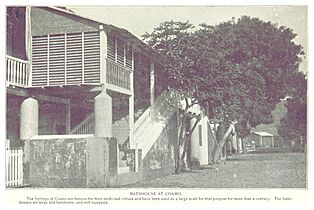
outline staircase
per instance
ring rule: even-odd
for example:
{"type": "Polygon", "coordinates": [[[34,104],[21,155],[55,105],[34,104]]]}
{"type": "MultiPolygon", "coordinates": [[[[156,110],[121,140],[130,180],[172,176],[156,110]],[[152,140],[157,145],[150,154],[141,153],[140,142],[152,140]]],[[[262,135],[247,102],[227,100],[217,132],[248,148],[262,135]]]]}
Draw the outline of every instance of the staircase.
{"type": "MultiPolygon", "coordinates": [[[[130,149],[142,149],[142,158],[144,158],[159,136],[177,109],[180,103],[180,97],[179,93],[174,90],[165,90],[162,94],[157,97],[154,102],[140,117],[135,123],[133,133],[134,138],[132,142],[130,142],[130,149]]],[[[71,134],[94,134],[94,113],[91,113],[78,125],[69,133],[71,134]]],[[[118,128],[118,121],[113,126],[113,128],[118,128]]],[[[128,138],[124,140],[128,142],[128,138]]]]}
{"type": "Polygon", "coordinates": [[[131,148],[135,148],[142,149],[142,158],[144,158],[159,136],[163,130],[166,126],[168,122],[175,112],[180,103],[180,97],[179,93],[174,90],[165,90],[162,94],[158,96],[154,102],[142,115],[135,123],[134,128],[134,141],[130,143],[131,148]]]}
{"type": "Polygon", "coordinates": [[[94,134],[94,128],[95,130],[94,121],[94,113],[92,112],[79,124],[73,128],[70,132],[71,135],[78,134],[94,134]]]}

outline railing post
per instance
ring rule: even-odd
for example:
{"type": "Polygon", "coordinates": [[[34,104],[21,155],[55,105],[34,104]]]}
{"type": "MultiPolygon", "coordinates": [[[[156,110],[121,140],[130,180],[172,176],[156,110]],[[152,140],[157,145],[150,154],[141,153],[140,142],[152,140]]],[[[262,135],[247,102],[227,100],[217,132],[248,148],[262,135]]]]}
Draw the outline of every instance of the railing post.
{"type": "Polygon", "coordinates": [[[13,77],[12,82],[16,83],[16,61],[13,61],[13,77]]]}
{"type": "Polygon", "coordinates": [[[29,61],[31,62],[27,64],[29,65],[26,65],[26,86],[32,86],[32,61],[29,61]]]}
{"type": "Polygon", "coordinates": [[[23,64],[22,67],[21,82],[23,85],[26,85],[25,79],[26,73],[26,64],[23,64]]]}

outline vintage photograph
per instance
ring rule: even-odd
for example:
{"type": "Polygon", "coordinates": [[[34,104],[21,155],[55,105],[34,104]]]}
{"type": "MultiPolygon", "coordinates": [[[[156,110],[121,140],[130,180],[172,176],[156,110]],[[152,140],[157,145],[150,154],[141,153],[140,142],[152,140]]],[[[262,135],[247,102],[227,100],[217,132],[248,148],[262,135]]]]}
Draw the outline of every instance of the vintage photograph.
{"type": "Polygon", "coordinates": [[[308,189],[307,174],[307,109],[308,51],[307,6],[296,5],[256,6],[121,6],[6,6],[6,82],[6,137],[5,152],[5,188],[14,188],[103,188],[137,188],[220,189],[224,188],[239,189],[308,189]]]}

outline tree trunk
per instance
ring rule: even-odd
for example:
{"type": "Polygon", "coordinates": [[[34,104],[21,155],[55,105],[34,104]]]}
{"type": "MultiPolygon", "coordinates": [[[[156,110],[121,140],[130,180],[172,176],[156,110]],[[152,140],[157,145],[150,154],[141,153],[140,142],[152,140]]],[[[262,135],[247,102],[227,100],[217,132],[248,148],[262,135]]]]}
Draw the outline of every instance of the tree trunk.
{"type": "Polygon", "coordinates": [[[235,126],[235,124],[237,123],[233,122],[231,123],[230,123],[229,127],[225,133],[222,139],[222,140],[219,141],[217,148],[215,152],[214,158],[213,162],[216,163],[218,162],[222,153],[223,148],[226,141],[231,132],[234,130],[235,126]]]}
{"type": "Polygon", "coordinates": [[[177,119],[179,127],[180,127],[180,130],[178,134],[178,148],[176,156],[175,172],[176,174],[180,173],[181,164],[181,160],[180,156],[182,148],[182,136],[183,136],[185,132],[184,133],[185,127],[185,113],[183,113],[182,121],[180,123],[180,115],[178,112],[178,119],[177,119]]]}
{"type": "Polygon", "coordinates": [[[195,129],[197,125],[200,120],[200,118],[198,118],[196,122],[194,124],[188,135],[186,137],[184,146],[184,150],[182,154],[181,159],[184,159],[185,155],[186,155],[189,144],[189,142],[191,138],[191,136],[195,129]]]}
{"type": "Polygon", "coordinates": [[[186,162],[187,150],[188,150],[191,137],[191,136],[197,125],[200,120],[200,118],[197,119],[197,120],[190,131],[188,135],[186,135],[186,125],[187,127],[186,117],[187,109],[186,112],[183,113],[181,129],[180,130],[179,136],[178,147],[179,147],[175,166],[176,164],[175,173],[178,174],[182,169],[182,171],[187,169],[187,160],[186,162]]]}

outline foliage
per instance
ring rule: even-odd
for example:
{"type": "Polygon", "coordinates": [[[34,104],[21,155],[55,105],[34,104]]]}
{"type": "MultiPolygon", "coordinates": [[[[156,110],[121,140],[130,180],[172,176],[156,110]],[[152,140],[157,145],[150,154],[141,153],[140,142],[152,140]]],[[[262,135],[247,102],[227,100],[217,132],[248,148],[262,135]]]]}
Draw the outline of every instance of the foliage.
{"type": "Polygon", "coordinates": [[[291,92],[290,82],[298,73],[299,64],[304,53],[302,47],[294,43],[295,34],[291,29],[284,26],[278,26],[270,22],[265,22],[257,18],[251,18],[246,16],[213,26],[205,24],[200,24],[200,29],[193,31],[194,26],[188,22],[182,22],[168,21],[160,24],[151,34],[147,33],[142,36],[147,43],[159,52],[167,57],[168,61],[163,72],[164,85],[171,87],[182,92],[185,96],[193,99],[193,103],[197,103],[206,107],[211,111],[211,117],[217,118],[227,125],[236,120],[236,130],[241,138],[249,133],[250,128],[262,123],[272,123],[271,111],[279,101],[291,92]]]}
{"type": "Polygon", "coordinates": [[[307,131],[307,80],[305,79],[303,74],[298,74],[291,82],[291,93],[291,97],[287,99],[286,107],[288,111],[286,115],[282,118],[280,122],[280,126],[278,130],[280,135],[286,140],[293,140],[297,142],[302,144],[306,143],[307,131]],[[301,138],[303,142],[299,142],[301,138]]]}
{"type": "Polygon", "coordinates": [[[277,25],[254,18],[244,16],[236,20],[225,22],[215,26],[201,24],[199,30],[191,32],[194,26],[188,22],[180,22],[170,21],[160,24],[151,35],[147,33],[143,36],[147,43],[168,58],[168,62],[164,72],[165,85],[187,92],[201,104],[209,106],[211,110],[215,110],[215,115],[232,119],[238,119],[240,125],[247,127],[248,124],[253,127],[261,123],[271,123],[271,111],[280,99],[286,96],[291,79],[298,71],[298,67],[303,51],[301,46],[296,44],[292,41],[296,36],[291,29],[283,26],[279,27],[277,25]]]}

